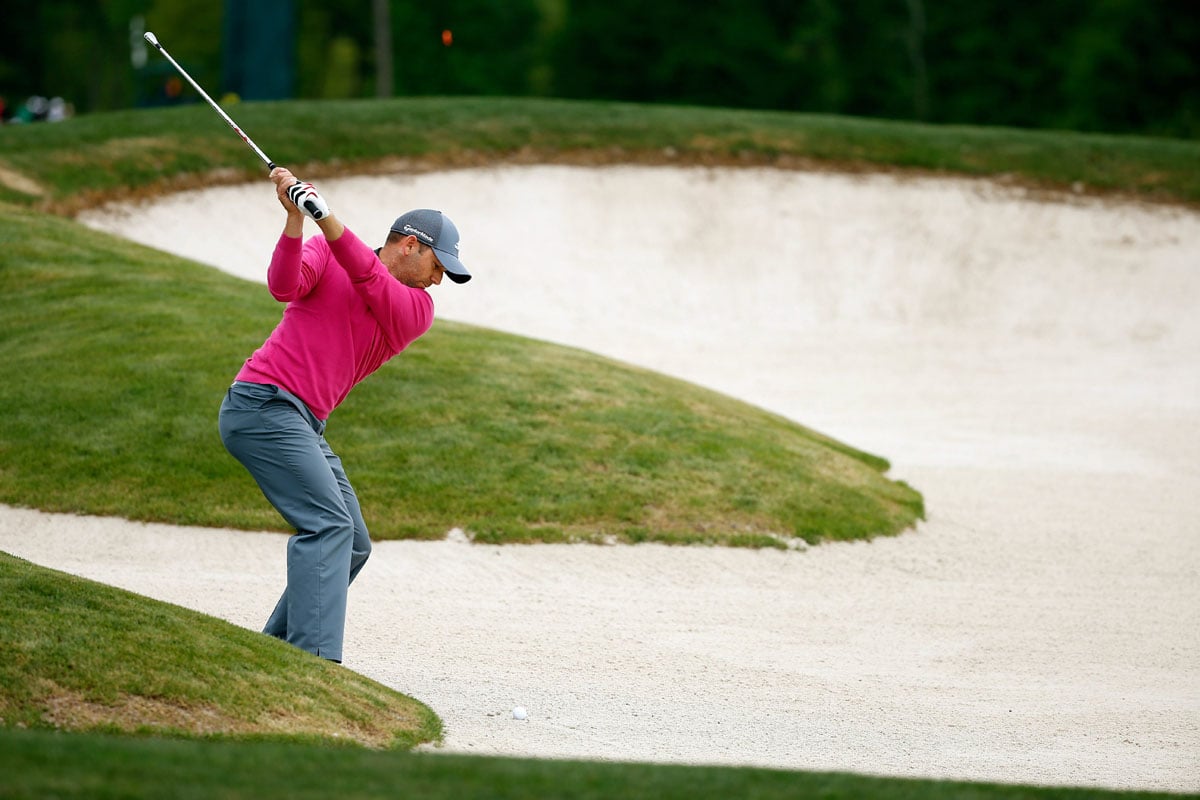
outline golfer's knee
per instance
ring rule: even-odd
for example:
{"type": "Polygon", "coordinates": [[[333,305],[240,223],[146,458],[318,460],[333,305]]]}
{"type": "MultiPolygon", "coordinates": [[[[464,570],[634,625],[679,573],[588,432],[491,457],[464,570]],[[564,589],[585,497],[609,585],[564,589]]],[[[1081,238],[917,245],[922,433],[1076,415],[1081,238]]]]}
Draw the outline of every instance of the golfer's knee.
{"type": "Polygon", "coordinates": [[[348,512],[332,509],[323,509],[312,521],[311,530],[326,541],[340,543],[342,547],[349,542],[353,548],[356,538],[356,531],[353,518],[348,512]]]}

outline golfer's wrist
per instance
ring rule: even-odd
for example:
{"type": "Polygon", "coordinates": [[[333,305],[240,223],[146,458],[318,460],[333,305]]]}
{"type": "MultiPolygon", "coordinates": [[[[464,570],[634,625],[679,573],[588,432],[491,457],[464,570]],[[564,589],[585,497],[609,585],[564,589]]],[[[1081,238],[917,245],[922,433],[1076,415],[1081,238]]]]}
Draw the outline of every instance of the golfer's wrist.
{"type": "Polygon", "coordinates": [[[343,224],[333,215],[332,214],[315,222],[319,227],[328,241],[336,241],[341,237],[345,229],[343,224]]]}
{"type": "Polygon", "coordinates": [[[304,221],[305,217],[303,213],[297,212],[289,212],[287,218],[284,228],[284,234],[290,238],[300,238],[303,234],[304,221]]]}

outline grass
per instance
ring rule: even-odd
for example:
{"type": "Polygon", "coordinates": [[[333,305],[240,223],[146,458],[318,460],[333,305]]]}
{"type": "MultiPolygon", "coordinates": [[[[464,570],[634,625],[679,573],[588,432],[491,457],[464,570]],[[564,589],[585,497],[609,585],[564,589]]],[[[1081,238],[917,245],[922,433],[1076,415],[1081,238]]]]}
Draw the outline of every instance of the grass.
{"type": "Polygon", "coordinates": [[[96,800],[172,797],[181,800],[304,798],[323,799],[332,793],[343,799],[418,797],[427,800],[528,800],[532,798],[575,798],[579,800],[701,800],[705,798],[760,800],[858,800],[1082,800],[1164,798],[1178,795],[1075,788],[1054,788],[904,779],[761,769],[494,758],[322,748],[292,744],[165,741],[0,730],[0,774],[6,775],[0,796],[13,800],[51,797],[96,800]]]}
{"type": "MultiPolygon", "coordinates": [[[[0,552],[0,721],[7,727],[167,736],[291,740],[402,748],[441,739],[440,721],[425,705],[373,681],[272,638],[240,628],[199,613],[33,565],[0,552]]],[[[5,785],[15,773],[5,772],[5,785]]]]}
{"type": "MultiPolygon", "coordinates": [[[[244,103],[226,109],[276,162],[303,169],[305,176],[368,170],[385,161],[407,166],[472,165],[496,161],[609,163],[628,162],[722,164],[863,170],[899,170],[994,177],[1038,188],[1124,194],[1159,202],[1200,203],[1200,141],[961,126],[940,126],[822,115],[619,103],[513,98],[417,98],[410,99],[244,103]]],[[[0,199],[70,210],[130,191],[162,191],[203,182],[244,180],[261,176],[261,164],[206,105],[91,115],[54,125],[0,128],[0,167],[41,187],[41,196],[0,186],[0,199]]]]}
{"type": "MultiPolygon", "coordinates": [[[[359,387],[333,417],[327,437],[348,465],[375,538],[441,538],[454,526],[488,542],[620,540],[779,546],[796,537],[811,543],[898,533],[924,513],[919,493],[884,476],[887,462],[721,395],[574,350],[441,321],[433,331],[359,387]]],[[[10,206],[0,223],[0,366],[11,378],[0,385],[7,421],[0,435],[0,502],[44,509],[197,525],[283,530],[285,525],[218,440],[215,417],[221,398],[241,363],[277,322],[281,309],[260,287],[25,207],[10,206]]]]}

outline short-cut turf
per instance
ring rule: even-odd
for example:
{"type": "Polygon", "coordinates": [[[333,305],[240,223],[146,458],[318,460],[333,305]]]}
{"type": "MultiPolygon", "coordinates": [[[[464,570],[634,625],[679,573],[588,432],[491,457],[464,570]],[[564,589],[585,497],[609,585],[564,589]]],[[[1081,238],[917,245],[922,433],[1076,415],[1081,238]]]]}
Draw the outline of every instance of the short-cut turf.
{"type": "MultiPolygon", "coordinates": [[[[506,162],[713,164],[864,171],[894,170],[997,178],[1005,182],[1041,189],[1110,193],[1164,202],[1200,203],[1200,141],[986,127],[935,125],[827,115],[573,100],[518,98],[417,98],[241,103],[225,109],[277,163],[294,167],[307,178],[370,171],[381,164],[412,170],[506,162]]],[[[192,106],[83,115],[66,124],[4,127],[0,157],[0,198],[73,210],[131,192],[163,192],[190,186],[263,178],[262,164],[208,106],[195,95],[192,106]]]]}
{"type": "MultiPolygon", "coordinates": [[[[358,674],[311,655],[281,641],[199,613],[38,566],[0,552],[0,702],[0,724],[11,727],[171,736],[263,739],[356,744],[380,748],[404,748],[441,739],[440,721],[425,705],[358,674]]],[[[5,797],[10,772],[0,783],[0,795],[5,797]]]]}
{"type": "MultiPolygon", "coordinates": [[[[783,546],[787,540],[853,539],[898,533],[924,513],[919,493],[883,475],[888,463],[774,415],[713,392],[573,349],[440,321],[433,330],[357,388],[332,417],[327,436],[348,466],[375,538],[439,538],[458,527],[482,541],[624,541],[705,542],[751,546],[783,546]]],[[[0,367],[12,378],[0,383],[6,423],[0,437],[0,502],[47,509],[185,524],[285,530],[284,524],[218,438],[215,418],[222,396],[245,357],[262,343],[282,311],[261,286],[34,211],[10,205],[0,220],[0,292],[0,367]]]]}

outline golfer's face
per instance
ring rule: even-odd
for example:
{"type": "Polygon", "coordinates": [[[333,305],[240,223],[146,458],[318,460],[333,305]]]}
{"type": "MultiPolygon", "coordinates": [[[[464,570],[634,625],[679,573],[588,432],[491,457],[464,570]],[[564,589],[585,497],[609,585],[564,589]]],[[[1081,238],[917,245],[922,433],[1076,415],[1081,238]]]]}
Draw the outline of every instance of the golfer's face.
{"type": "Polygon", "coordinates": [[[421,253],[421,275],[425,277],[425,284],[423,289],[442,283],[442,277],[446,272],[446,267],[442,266],[442,261],[438,260],[437,253],[434,253],[432,247],[426,247],[424,253],[421,253]]]}
{"type": "Polygon", "coordinates": [[[415,288],[427,288],[431,285],[439,285],[445,273],[444,268],[438,260],[435,252],[431,247],[418,245],[414,237],[413,242],[390,271],[399,280],[406,285],[415,288]]]}

